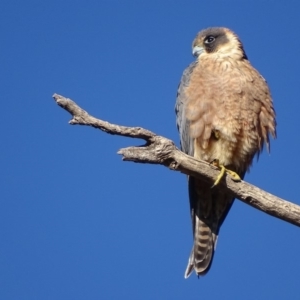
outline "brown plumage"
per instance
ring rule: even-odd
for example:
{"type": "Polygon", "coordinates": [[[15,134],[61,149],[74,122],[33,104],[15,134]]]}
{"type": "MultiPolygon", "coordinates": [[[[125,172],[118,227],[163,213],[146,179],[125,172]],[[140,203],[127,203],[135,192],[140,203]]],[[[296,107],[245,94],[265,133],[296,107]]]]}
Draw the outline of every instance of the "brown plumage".
{"type": "MultiPolygon", "coordinates": [[[[251,165],[253,157],[261,152],[265,143],[269,150],[269,134],[276,138],[276,128],[275,113],[270,92],[267,84],[263,77],[251,65],[237,35],[227,28],[208,28],[197,35],[193,43],[193,52],[198,59],[185,70],[178,91],[176,106],[177,124],[180,134],[182,150],[198,159],[210,162],[217,159],[221,165],[237,173],[242,178],[251,165]]],[[[189,260],[185,276],[189,276],[193,270],[199,275],[205,274],[210,268],[220,227],[226,216],[235,198],[229,193],[220,192],[218,185],[212,189],[211,185],[190,176],[189,181],[189,192],[191,213],[193,226],[194,244],[189,260]]]]}

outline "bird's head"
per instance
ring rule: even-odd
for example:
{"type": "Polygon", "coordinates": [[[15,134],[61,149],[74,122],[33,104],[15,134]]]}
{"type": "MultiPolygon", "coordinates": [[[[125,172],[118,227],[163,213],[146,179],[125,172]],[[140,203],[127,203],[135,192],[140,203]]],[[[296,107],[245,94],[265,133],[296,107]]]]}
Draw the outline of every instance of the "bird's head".
{"type": "Polygon", "coordinates": [[[199,58],[204,55],[208,55],[215,54],[222,57],[231,57],[237,59],[247,59],[243,46],[237,35],[229,29],[221,27],[212,27],[203,30],[199,32],[194,40],[192,45],[192,49],[193,55],[199,58]]]}

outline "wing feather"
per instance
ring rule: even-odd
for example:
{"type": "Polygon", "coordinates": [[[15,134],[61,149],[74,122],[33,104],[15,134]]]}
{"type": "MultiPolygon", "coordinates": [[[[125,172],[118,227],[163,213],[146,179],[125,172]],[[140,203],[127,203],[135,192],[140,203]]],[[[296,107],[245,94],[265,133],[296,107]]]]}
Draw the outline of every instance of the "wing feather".
{"type": "MultiPolygon", "coordinates": [[[[180,142],[182,151],[191,156],[195,155],[194,154],[194,145],[189,133],[190,122],[186,118],[185,105],[188,100],[185,92],[186,87],[188,86],[190,81],[190,77],[194,69],[198,62],[193,62],[184,70],[178,89],[177,94],[176,105],[175,103],[176,122],[180,137],[180,142]]],[[[201,124],[198,125],[201,127],[201,124]]]]}

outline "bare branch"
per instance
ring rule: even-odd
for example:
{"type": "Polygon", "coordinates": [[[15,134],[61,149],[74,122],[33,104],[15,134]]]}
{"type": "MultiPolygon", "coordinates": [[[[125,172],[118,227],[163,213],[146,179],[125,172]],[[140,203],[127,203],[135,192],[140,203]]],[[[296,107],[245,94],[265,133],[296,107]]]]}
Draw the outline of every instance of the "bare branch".
{"type": "MultiPolygon", "coordinates": [[[[128,127],[116,125],[96,118],[90,115],[71,100],[60,95],[54,94],[53,97],[57,104],[69,112],[73,117],[69,123],[73,125],[88,125],[110,134],[143,139],[147,142],[145,145],[138,147],[131,147],[120,149],[117,153],[122,155],[122,159],[126,161],[131,161],[139,163],[161,164],[173,170],[199,178],[212,184],[219,173],[217,168],[203,161],[199,161],[192,157],[185,154],[178,149],[172,141],[140,127],[128,127]]],[[[235,197],[245,203],[270,215],[300,227],[300,206],[291,203],[258,188],[244,181],[236,182],[232,180],[230,176],[226,176],[223,181],[220,182],[220,186],[225,189],[230,190],[235,197]]]]}

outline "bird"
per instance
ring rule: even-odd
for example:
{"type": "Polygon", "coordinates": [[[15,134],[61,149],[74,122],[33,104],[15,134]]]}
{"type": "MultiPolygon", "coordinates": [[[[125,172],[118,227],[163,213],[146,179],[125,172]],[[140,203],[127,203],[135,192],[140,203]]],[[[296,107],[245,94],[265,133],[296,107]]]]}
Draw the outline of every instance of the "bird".
{"type": "MultiPolygon", "coordinates": [[[[192,44],[192,52],[196,59],[184,71],[178,88],[175,109],[177,126],[180,138],[181,150],[185,153],[197,159],[211,163],[215,162],[243,179],[245,174],[249,169],[255,156],[260,154],[265,145],[270,152],[270,136],[276,139],[276,116],[270,91],[267,82],[251,64],[247,56],[242,43],[237,35],[230,29],[223,27],[210,27],[199,32],[192,44]]],[[[193,271],[199,276],[204,275],[209,271],[213,259],[220,228],[234,201],[234,197],[231,192],[222,190],[218,184],[212,185],[192,176],[188,176],[188,188],[193,234],[193,245],[184,276],[188,278],[193,271]]]]}

